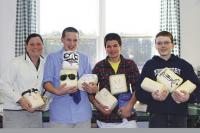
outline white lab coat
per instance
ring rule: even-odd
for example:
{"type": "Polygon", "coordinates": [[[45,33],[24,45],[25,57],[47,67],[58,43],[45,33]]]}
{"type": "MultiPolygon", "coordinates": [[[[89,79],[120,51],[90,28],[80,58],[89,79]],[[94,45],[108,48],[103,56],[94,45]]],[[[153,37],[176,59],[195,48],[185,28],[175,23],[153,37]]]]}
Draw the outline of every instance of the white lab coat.
{"type": "Polygon", "coordinates": [[[3,108],[5,109],[14,110],[18,110],[22,109],[20,105],[16,102],[21,98],[21,93],[29,89],[33,88],[37,88],[40,92],[43,91],[42,84],[43,75],[44,63],[44,59],[40,57],[40,64],[38,70],[36,68],[30,59],[28,55],[27,54],[25,59],[25,55],[23,55],[18,57],[17,57],[12,60],[5,71],[2,76],[3,84],[3,104],[4,104],[3,108]]]}

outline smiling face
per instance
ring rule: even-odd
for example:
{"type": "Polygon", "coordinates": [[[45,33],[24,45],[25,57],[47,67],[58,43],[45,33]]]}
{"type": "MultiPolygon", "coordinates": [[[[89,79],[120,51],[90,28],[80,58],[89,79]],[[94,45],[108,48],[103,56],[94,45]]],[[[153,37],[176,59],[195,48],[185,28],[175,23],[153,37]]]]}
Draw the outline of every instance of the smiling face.
{"type": "Polygon", "coordinates": [[[158,36],[155,41],[155,45],[157,50],[158,50],[159,53],[161,58],[168,59],[169,59],[170,55],[171,57],[171,52],[174,47],[174,43],[173,45],[171,38],[170,40],[170,37],[166,36],[158,36]]]}
{"type": "Polygon", "coordinates": [[[75,51],[77,49],[78,39],[78,33],[74,32],[65,32],[64,38],[63,36],[61,39],[61,40],[64,45],[64,49],[67,51],[75,51]]]}
{"type": "Polygon", "coordinates": [[[115,59],[120,58],[121,48],[118,42],[119,41],[114,40],[110,40],[106,42],[106,49],[105,47],[106,51],[106,52],[109,58],[111,59],[115,59]]]}
{"type": "Polygon", "coordinates": [[[30,38],[30,39],[26,45],[26,50],[28,54],[30,57],[31,58],[39,58],[40,56],[41,54],[42,56],[43,48],[43,44],[41,39],[39,39],[41,38],[37,36],[35,37],[30,38]]]}

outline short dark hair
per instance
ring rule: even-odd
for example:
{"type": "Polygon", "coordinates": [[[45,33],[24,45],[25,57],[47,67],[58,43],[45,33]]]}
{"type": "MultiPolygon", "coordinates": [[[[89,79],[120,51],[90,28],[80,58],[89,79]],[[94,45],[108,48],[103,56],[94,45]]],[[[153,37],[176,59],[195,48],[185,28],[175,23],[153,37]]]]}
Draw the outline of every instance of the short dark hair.
{"type": "Polygon", "coordinates": [[[29,34],[25,42],[26,44],[27,45],[28,45],[28,41],[29,42],[31,38],[38,37],[39,37],[42,42],[43,45],[43,40],[40,34],[34,33],[31,34],[29,34]]]}
{"type": "Polygon", "coordinates": [[[109,33],[105,36],[104,41],[104,45],[106,49],[106,43],[107,41],[116,40],[119,44],[121,48],[122,43],[121,38],[117,33],[109,33]]]}
{"type": "Polygon", "coordinates": [[[156,43],[156,38],[160,36],[165,36],[169,37],[172,43],[173,43],[173,37],[172,33],[171,33],[167,31],[163,31],[159,32],[156,36],[155,41],[156,43]]]}
{"type": "Polygon", "coordinates": [[[62,38],[66,37],[65,36],[65,32],[74,32],[79,34],[78,30],[76,28],[72,27],[68,27],[64,29],[62,33],[62,38]]]}

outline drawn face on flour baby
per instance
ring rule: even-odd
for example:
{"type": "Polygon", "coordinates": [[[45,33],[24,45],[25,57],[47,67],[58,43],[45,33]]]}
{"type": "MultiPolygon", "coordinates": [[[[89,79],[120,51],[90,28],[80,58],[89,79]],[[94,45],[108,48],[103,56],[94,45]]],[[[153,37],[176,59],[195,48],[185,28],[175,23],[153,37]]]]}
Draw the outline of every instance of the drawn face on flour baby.
{"type": "Polygon", "coordinates": [[[61,85],[65,83],[68,87],[77,86],[78,80],[78,76],[79,60],[79,54],[77,52],[69,51],[65,51],[63,54],[63,59],[62,68],[60,72],[60,83],[61,85]]]}

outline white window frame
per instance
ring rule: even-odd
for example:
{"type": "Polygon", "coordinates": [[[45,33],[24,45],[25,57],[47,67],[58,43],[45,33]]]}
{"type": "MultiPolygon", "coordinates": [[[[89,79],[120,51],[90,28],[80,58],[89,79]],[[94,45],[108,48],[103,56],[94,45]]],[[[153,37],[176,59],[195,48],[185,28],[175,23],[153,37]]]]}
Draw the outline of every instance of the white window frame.
{"type": "MultiPolygon", "coordinates": [[[[96,40],[97,38],[96,45],[96,60],[97,58],[96,62],[97,62],[105,58],[106,57],[106,53],[104,45],[104,37],[106,33],[106,1],[104,0],[98,0],[98,15],[100,16],[97,16],[98,21],[97,28],[97,33],[96,40]]],[[[37,0],[37,32],[40,33],[40,0],[37,0]]]]}

